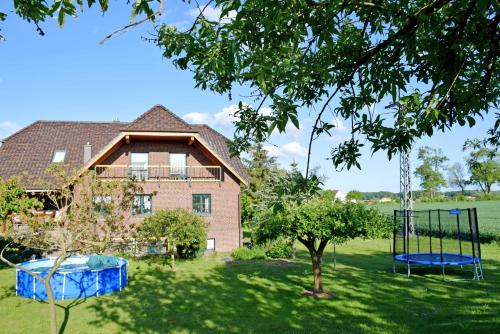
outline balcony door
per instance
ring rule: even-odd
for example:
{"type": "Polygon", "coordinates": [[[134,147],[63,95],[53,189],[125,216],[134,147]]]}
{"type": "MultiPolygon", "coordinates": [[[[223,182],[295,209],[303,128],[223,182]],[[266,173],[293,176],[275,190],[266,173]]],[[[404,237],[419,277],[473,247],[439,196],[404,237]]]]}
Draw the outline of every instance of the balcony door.
{"type": "Polygon", "coordinates": [[[170,160],[169,164],[170,166],[170,177],[174,179],[186,179],[187,173],[187,161],[186,154],[184,153],[171,153],[169,154],[170,160]]]}
{"type": "Polygon", "coordinates": [[[131,153],[130,173],[129,173],[131,178],[134,178],[138,180],[146,180],[148,177],[148,168],[149,154],[147,153],[131,153]]]}

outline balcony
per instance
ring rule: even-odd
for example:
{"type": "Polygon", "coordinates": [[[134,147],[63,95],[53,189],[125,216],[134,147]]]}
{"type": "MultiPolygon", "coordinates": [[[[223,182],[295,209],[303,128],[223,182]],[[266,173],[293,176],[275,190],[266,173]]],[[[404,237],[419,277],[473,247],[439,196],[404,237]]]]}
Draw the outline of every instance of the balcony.
{"type": "Polygon", "coordinates": [[[145,165],[141,166],[127,165],[95,165],[96,178],[107,180],[120,180],[133,179],[144,182],[218,182],[222,181],[222,171],[220,166],[177,166],[161,165],[155,166],[145,165]]]}

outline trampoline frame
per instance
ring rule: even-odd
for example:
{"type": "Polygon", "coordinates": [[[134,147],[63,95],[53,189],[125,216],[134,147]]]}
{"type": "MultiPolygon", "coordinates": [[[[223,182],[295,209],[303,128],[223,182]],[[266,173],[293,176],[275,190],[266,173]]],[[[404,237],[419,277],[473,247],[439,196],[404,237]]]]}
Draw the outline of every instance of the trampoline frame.
{"type": "MultiPolygon", "coordinates": [[[[446,210],[422,210],[418,211],[400,210],[394,210],[394,218],[393,241],[392,253],[393,261],[393,273],[397,273],[396,266],[396,262],[406,263],[407,267],[407,277],[411,276],[411,265],[432,266],[440,266],[442,274],[443,280],[446,280],[445,266],[460,266],[462,271],[464,265],[472,265],[473,280],[480,280],[484,279],[481,258],[477,212],[475,208],[469,208],[467,209],[446,210]],[[431,217],[431,211],[437,211],[438,222],[439,252],[432,252],[432,242],[429,241],[430,252],[420,252],[420,244],[418,244],[418,253],[409,252],[410,246],[410,237],[415,235],[413,220],[415,212],[428,212],[429,218],[429,239],[432,240],[431,217]],[[443,232],[441,222],[441,211],[457,215],[457,233],[460,253],[449,253],[444,251],[443,246],[443,232]],[[466,240],[461,239],[460,220],[458,215],[463,211],[468,213],[469,233],[470,239],[466,240]],[[403,221],[403,243],[404,252],[400,253],[396,252],[396,238],[398,234],[398,223],[402,223],[401,218],[403,221]],[[411,260],[412,255],[434,256],[439,255],[440,261],[411,260]],[[462,240],[471,242],[472,255],[464,254],[462,248],[462,240]],[[456,256],[462,258],[469,259],[462,261],[447,261],[446,256],[456,256]],[[477,243],[477,252],[475,247],[477,243]]],[[[419,236],[417,232],[417,244],[419,236]]]]}

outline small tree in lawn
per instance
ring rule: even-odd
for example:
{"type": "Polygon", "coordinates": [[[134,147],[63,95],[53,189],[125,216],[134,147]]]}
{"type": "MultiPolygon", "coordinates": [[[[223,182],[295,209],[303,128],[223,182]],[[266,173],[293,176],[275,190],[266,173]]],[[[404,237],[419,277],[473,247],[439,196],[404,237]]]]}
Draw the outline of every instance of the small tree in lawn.
{"type": "Polygon", "coordinates": [[[169,209],[156,211],[153,215],[144,219],[144,221],[138,228],[137,238],[146,241],[156,243],[161,243],[169,252],[171,257],[172,269],[175,270],[175,255],[176,251],[181,257],[194,257],[198,251],[206,248],[207,230],[207,225],[203,219],[197,215],[184,209],[176,208],[178,209],[169,209]]]}
{"type": "Polygon", "coordinates": [[[118,247],[121,242],[126,242],[132,226],[125,226],[123,213],[130,209],[133,197],[141,189],[132,181],[114,181],[104,182],[96,180],[92,172],[80,173],[66,169],[61,165],[53,165],[47,171],[47,177],[43,180],[37,180],[41,189],[49,189],[45,197],[58,209],[56,218],[41,221],[33,218],[23,221],[24,225],[19,229],[8,228],[5,237],[15,242],[25,246],[40,250],[55,257],[53,264],[45,277],[34,273],[12,262],[3,255],[9,244],[4,247],[0,253],[0,259],[8,265],[23,271],[44,283],[50,308],[51,333],[57,334],[56,306],[50,281],[57,270],[68,257],[74,254],[88,254],[105,251],[113,245],[118,247]]]}
{"type": "Polygon", "coordinates": [[[292,203],[277,215],[268,212],[268,220],[261,223],[258,232],[261,239],[275,239],[284,236],[298,240],[308,249],[311,259],[314,280],[313,295],[319,295],[324,294],[321,267],[324,250],[329,242],[341,243],[359,237],[368,238],[386,235],[390,231],[391,221],[388,216],[381,214],[378,210],[354,203],[344,203],[328,201],[320,197],[316,197],[299,204],[292,203]]]}

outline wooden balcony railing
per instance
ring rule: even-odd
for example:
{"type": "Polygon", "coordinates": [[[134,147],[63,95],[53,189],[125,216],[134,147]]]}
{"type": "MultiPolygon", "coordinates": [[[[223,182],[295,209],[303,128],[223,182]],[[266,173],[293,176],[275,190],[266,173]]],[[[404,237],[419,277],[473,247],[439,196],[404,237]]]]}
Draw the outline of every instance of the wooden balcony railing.
{"type": "Polygon", "coordinates": [[[96,178],[101,179],[110,179],[117,180],[134,179],[138,181],[149,182],[167,182],[171,181],[188,182],[198,181],[202,182],[215,181],[222,182],[222,172],[220,166],[178,166],[160,165],[154,166],[150,165],[146,166],[122,165],[95,165],[96,178]]]}

